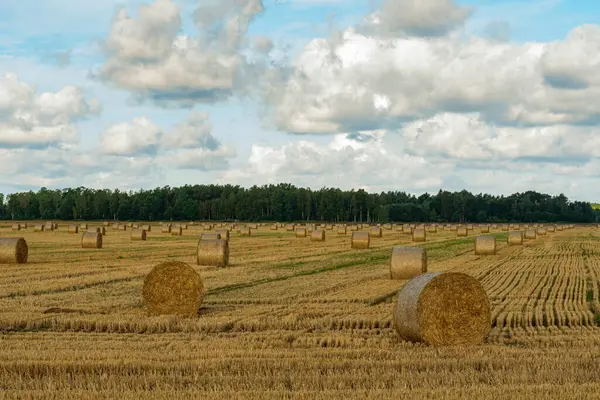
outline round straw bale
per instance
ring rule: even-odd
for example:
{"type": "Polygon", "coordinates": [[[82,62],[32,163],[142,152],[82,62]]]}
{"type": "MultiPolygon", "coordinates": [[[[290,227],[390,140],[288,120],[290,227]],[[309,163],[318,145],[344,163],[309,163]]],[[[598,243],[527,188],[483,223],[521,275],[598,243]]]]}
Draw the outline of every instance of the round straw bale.
{"type": "Polygon", "coordinates": [[[176,261],[157,264],[145,278],[143,286],[142,295],[150,313],[156,315],[164,315],[193,316],[197,314],[203,299],[204,287],[201,276],[189,265],[185,263],[176,261]]]}
{"type": "Polygon", "coordinates": [[[274,231],[278,230],[278,226],[277,224],[273,224],[272,226],[271,224],[270,230],[276,230],[274,231]]]}
{"type": "Polygon", "coordinates": [[[80,224],[79,228],[82,230],[88,230],[88,225],[87,223],[83,223],[81,224],[80,224]]]}
{"type": "Polygon", "coordinates": [[[182,236],[182,228],[181,226],[171,227],[171,235],[174,236],[182,236]]]}
{"type": "Polygon", "coordinates": [[[76,225],[70,225],[68,228],[68,233],[74,234],[78,234],[79,232],[79,227],[76,225]]]}
{"type": "Polygon", "coordinates": [[[527,239],[536,239],[537,237],[537,233],[535,229],[527,229],[525,232],[524,238],[527,239]]]}
{"type": "Polygon", "coordinates": [[[523,243],[523,232],[521,231],[513,231],[508,233],[507,241],[508,245],[522,245],[523,243]]]}
{"type": "Polygon", "coordinates": [[[501,229],[503,231],[509,231],[509,229],[508,225],[504,224],[501,229]]]}
{"type": "Polygon", "coordinates": [[[35,224],[34,227],[34,232],[43,232],[45,229],[45,225],[39,224],[35,224]]]}
{"type": "Polygon", "coordinates": [[[117,223],[113,223],[112,225],[112,229],[115,230],[119,230],[119,224],[117,223]]]}
{"type": "Polygon", "coordinates": [[[346,235],[347,233],[347,228],[344,226],[339,226],[337,229],[337,234],[346,235]]]}
{"type": "Polygon", "coordinates": [[[412,227],[408,225],[404,225],[403,232],[404,234],[408,234],[412,235],[413,231],[413,229],[412,227]]]}
{"type": "Polygon", "coordinates": [[[222,239],[221,234],[216,232],[206,232],[201,235],[201,240],[211,240],[222,239]]]}
{"type": "Polygon", "coordinates": [[[106,229],[103,225],[102,227],[97,227],[95,231],[97,232],[95,233],[99,233],[103,236],[106,235],[106,229]]]}
{"type": "Polygon", "coordinates": [[[120,224],[119,226],[119,230],[126,231],[127,231],[127,226],[128,228],[127,224],[120,224]]]}
{"type": "Polygon", "coordinates": [[[0,263],[5,264],[11,263],[15,263],[22,264],[27,262],[28,256],[28,246],[24,238],[0,238],[0,263]]]}
{"type": "Polygon", "coordinates": [[[463,227],[459,227],[461,228],[457,228],[456,233],[457,231],[457,237],[466,237],[468,236],[468,232],[467,228],[463,227]]]}
{"type": "Polygon", "coordinates": [[[307,228],[296,228],[295,234],[296,238],[305,238],[307,235],[307,228]]]}
{"type": "Polygon", "coordinates": [[[47,223],[44,228],[45,231],[54,231],[54,224],[50,223],[47,223]]]}
{"type": "Polygon", "coordinates": [[[469,230],[473,230],[474,228],[473,224],[467,224],[466,229],[469,230]]]}
{"type": "Polygon", "coordinates": [[[435,226],[429,226],[428,229],[429,233],[437,233],[437,227],[435,226]]]}
{"type": "Polygon", "coordinates": [[[404,225],[402,224],[398,224],[398,226],[397,224],[395,228],[396,230],[397,231],[403,231],[404,229],[404,225]]]}
{"type": "Polygon", "coordinates": [[[370,228],[370,233],[372,237],[377,237],[381,238],[382,236],[382,230],[380,227],[374,226],[370,228]]]}
{"type": "Polygon", "coordinates": [[[84,248],[93,248],[98,249],[102,248],[102,234],[95,232],[87,232],[82,235],[81,244],[83,249],[84,248]]]}
{"type": "Polygon", "coordinates": [[[21,225],[19,224],[12,224],[12,228],[10,228],[14,231],[20,231],[21,227],[21,225]]]}
{"type": "Polygon", "coordinates": [[[295,229],[295,225],[293,224],[290,224],[286,225],[286,231],[291,232],[293,232],[295,229]]]}
{"type": "Polygon", "coordinates": [[[132,226],[133,229],[139,229],[140,227],[140,225],[136,223],[135,222],[132,226]]]}
{"type": "Polygon", "coordinates": [[[458,226],[456,225],[451,225],[449,229],[451,231],[457,232],[458,230],[458,226]]]}
{"type": "Polygon", "coordinates": [[[19,224],[21,229],[26,229],[28,228],[28,224],[26,223],[21,223],[19,224]]]}
{"type": "Polygon", "coordinates": [[[133,223],[129,222],[131,223],[126,223],[125,225],[130,228],[133,228],[133,223]]]}
{"type": "Polygon", "coordinates": [[[161,228],[161,233],[171,233],[171,224],[163,224],[161,228]]]}
{"type": "Polygon", "coordinates": [[[188,228],[188,224],[181,224],[181,228],[184,230],[187,230],[188,228]]]}
{"type": "Polygon", "coordinates": [[[229,241],[230,239],[230,231],[227,229],[220,229],[215,231],[217,232],[215,233],[219,233],[221,235],[221,239],[223,239],[229,241]]]}
{"type": "Polygon", "coordinates": [[[103,224],[103,226],[107,227],[110,226],[110,222],[106,221],[104,221],[103,224]]]}
{"type": "Polygon", "coordinates": [[[483,343],[491,328],[491,313],[489,299],[482,285],[474,278],[466,274],[453,272],[445,273],[436,272],[421,275],[412,279],[403,286],[398,293],[393,313],[394,326],[397,332],[402,339],[413,342],[422,342],[435,346],[458,345],[475,345],[483,343]]]}
{"type": "Polygon", "coordinates": [[[223,267],[227,266],[229,262],[229,248],[228,241],[223,239],[202,239],[198,242],[197,251],[197,264],[200,265],[223,267]]]}
{"type": "Polygon", "coordinates": [[[425,248],[413,247],[408,247],[394,246],[392,249],[392,253],[390,261],[390,278],[394,280],[399,280],[410,279],[427,271],[427,256],[425,248]]]}
{"type": "Polygon", "coordinates": [[[251,236],[252,234],[252,229],[249,227],[247,226],[240,229],[240,234],[246,236],[251,236]]]}
{"type": "Polygon", "coordinates": [[[481,235],[476,237],[475,244],[475,255],[496,255],[496,237],[492,236],[485,236],[481,235]]]}
{"type": "Polygon", "coordinates": [[[425,229],[415,229],[412,234],[412,241],[415,242],[425,242],[426,240],[426,233],[425,229]]]}
{"type": "Polygon", "coordinates": [[[537,234],[541,236],[542,235],[546,235],[546,229],[544,228],[537,228],[537,234]]]}
{"type": "Polygon", "coordinates": [[[489,233],[490,231],[490,226],[488,225],[482,225],[480,228],[480,232],[483,233],[489,233]]]}
{"type": "Polygon", "coordinates": [[[313,230],[311,234],[310,239],[312,241],[325,241],[325,236],[326,238],[325,231],[326,230],[321,229],[319,230],[313,230]]]}
{"type": "Polygon", "coordinates": [[[142,229],[132,229],[131,232],[131,240],[134,241],[146,241],[146,230],[142,229]]]}
{"type": "Polygon", "coordinates": [[[152,228],[153,227],[149,224],[142,224],[141,227],[141,229],[145,230],[147,232],[151,232],[152,228]]]}
{"type": "Polygon", "coordinates": [[[360,232],[356,231],[352,233],[351,244],[351,248],[354,249],[369,249],[370,247],[370,233],[368,232],[360,232]]]}
{"type": "Polygon", "coordinates": [[[556,232],[555,231],[555,226],[551,226],[546,228],[547,232],[552,233],[556,232]]]}

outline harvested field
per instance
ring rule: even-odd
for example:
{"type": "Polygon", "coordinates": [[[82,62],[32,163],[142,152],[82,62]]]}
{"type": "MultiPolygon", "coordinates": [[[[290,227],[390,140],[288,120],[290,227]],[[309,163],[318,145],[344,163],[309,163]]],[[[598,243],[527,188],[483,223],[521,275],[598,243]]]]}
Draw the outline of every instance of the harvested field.
{"type": "MultiPolygon", "coordinates": [[[[468,347],[433,347],[401,341],[394,328],[392,315],[396,293],[407,281],[390,279],[389,263],[392,246],[416,246],[411,237],[395,229],[371,242],[371,248],[357,251],[350,248],[351,235],[329,235],[324,243],[296,239],[296,232],[262,226],[252,232],[252,236],[230,233],[228,268],[196,265],[196,249],[203,225],[191,225],[178,236],[150,234],[145,242],[131,242],[131,231],[110,231],[103,239],[103,249],[81,249],[80,237],[63,229],[52,232],[14,231],[9,223],[0,226],[0,237],[23,237],[29,246],[28,264],[0,264],[0,340],[2,348],[0,383],[4,396],[16,398],[179,398],[241,399],[438,398],[564,398],[565,391],[573,398],[594,398],[600,389],[600,272],[600,231],[594,228],[564,229],[527,241],[521,246],[508,246],[506,232],[490,232],[497,240],[495,255],[479,256],[473,253],[475,236],[456,238],[456,231],[439,230],[418,246],[427,249],[427,272],[462,272],[478,280],[488,295],[491,312],[491,330],[484,344],[468,347]],[[201,275],[204,288],[203,301],[197,316],[149,315],[142,294],[144,279],[155,265],[169,261],[185,262],[201,275]]],[[[101,223],[88,223],[92,233],[101,223]]]]}

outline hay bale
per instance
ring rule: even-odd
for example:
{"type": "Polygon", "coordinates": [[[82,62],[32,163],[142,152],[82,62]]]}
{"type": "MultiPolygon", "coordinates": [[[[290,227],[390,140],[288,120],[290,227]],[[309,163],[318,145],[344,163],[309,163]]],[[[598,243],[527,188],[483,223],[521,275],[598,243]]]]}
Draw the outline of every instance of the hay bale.
{"type": "Polygon", "coordinates": [[[552,227],[547,227],[546,229],[548,233],[554,233],[555,231],[555,226],[550,226],[552,227]]]}
{"type": "Polygon", "coordinates": [[[181,226],[177,226],[172,228],[171,229],[171,235],[174,236],[182,236],[182,228],[181,226]]]}
{"type": "Polygon", "coordinates": [[[87,223],[83,223],[79,225],[79,229],[84,230],[88,230],[88,225],[87,223]]]}
{"type": "Polygon", "coordinates": [[[352,233],[351,244],[351,248],[354,249],[369,249],[370,247],[370,236],[369,232],[359,232],[357,231],[352,233]]]}
{"type": "Polygon", "coordinates": [[[457,228],[456,233],[457,231],[456,236],[459,237],[466,237],[468,236],[468,232],[466,227],[459,227],[461,228],[457,228]]]}
{"type": "Polygon", "coordinates": [[[171,224],[163,224],[161,228],[161,233],[171,233],[171,224]]]}
{"type": "Polygon", "coordinates": [[[437,227],[435,226],[429,226],[428,228],[428,232],[431,233],[437,233],[437,227]]]}
{"type": "Polygon", "coordinates": [[[297,228],[295,232],[296,239],[297,238],[305,238],[307,235],[307,228],[297,228]]]}
{"type": "Polygon", "coordinates": [[[473,230],[474,228],[473,224],[467,224],[466,227],[467,230],[473,230]]]}
{"type": "Polygon", "coordinates": [[[136,223],[134,223],[132,227],[134,229],[140,229],[140,225],[136,223]]]}
{"type": "Polygon", "coordinates": [[[402,232],[404,230],[404,226],[403,224],[400,224],[396,225],[396,231],[398,231],[402,232]]]}
{"type": "Polygon", "coordinates": [[[227,229],[218,229],[220,230],[216,230],[215,232],[220,234],[222,239],[229,241],[230,239],[230,231],[227,229]]]}
{"type": "Polygon", "coordinates": [[[21,264],[27,263],[28,257],[28,247],[27,243],[24,238],[0,238],[0,264],[10,264],[14,263],[21,264]]]}
{"type": "Polygon", "coordinates": [[[12,228],[10,228],[14,231],[20,231],[21,227],[21,225],[19,224],[12,224],[12,228]]]}
{"type": "Polygon", "coordinates": [[[374,226],[370,228],[370,233],[372,237],[377,237],[381,238],[382,236],[382,230],[380,227],[374,226]]]}
{"type": "Polygon", "coordinates": [[[496,238],[493,236],[480,236],[482,235],[476,237],[475,244],[475,255],[496,255],[496,238]]]}
{"type": "Polygon", "coordinates": [[[537,237],[537,233],[535,229],[527,229],[525,232],[524,238],[527,239],[536,239],[537,237]]]}
{"type": "Polygon", "coordinates": [[[142,224],[141,227],[141,229],[146,231],[147,232],[151,232],[152,228],[153,227],[149,224],[142,224]]]}
{"type": "Polygon", "coordinates": [[[546,235],[546,229],[544,228],[537,228],[537,234],[541,236],[546,235]]]}
{"type": "Polygon", "coordinates": [[[271,224],[270,230],[278,231],[276,230],[278,230],[278,226],[277,224],[273,224],[272,226],[271,224]]]}
{"type": "Polygon", "coordinates": [[[519,231],[513,231],[508,233],[507,241],[508,245],[522,245],[523,243],[523,232],[519,231]]]}
{"type": "Polygon", "coordinates": [[[480,232],[483,233],[489,233],[490,231],[490,226],[488,225],[482,225],[480,228],[480,232]]]}
{"type": "Polygon", "coordinates": [[[325,231],[326,230],[321,229],[319,230],[313,230],[311,234],[310,239],[312,241],[325,241],[325,236],[326,238],[325,231]]]}
{"type": "Polygon", "coordinates": [[[103,236],[106,235],[106,230],[104,226],[100,227],[97,227],[95,231],[97,232],[95,233],[99,233],[103,236]]]}
{"type": "Polygon", "coordinates": [[[119,230],[126,231],[127,231],[127,226],[128,228],[127,224],[120,224],[119,226],[119,230]]]}
{"type": "Polygon", "coordinates": [[[213,240],[222,239],[221,234],[216,232],[206,232],[201,235],[201,240],[213,240]]]}
{"type": "Polygon", "coordinates": [[[150,313],[154,315],[176,315],[185,317],[196,315],[199,309],[203,299],[204,287],[201,276],[189,265],[182,262],[172,261],[156,265],[145,278],[143,286],[142,295],[150,313]]]}
{"type": "Polygon", "coordinates": [[[223,239],[202,239],[198,242],[197,251],[197,264],[200,265],[223,267],[227,266],[229,262],[229,248],[228,241],[223,239]]]}
{"type": "Polygon", "coordinates": [[[356,225],[352,225],[349,227],[350,231],[358,231],[359,229],[360,228],[356,225]]]}
{"type": "Polygon", "coordinates": [[[390,278],[394,280],[399,280],[410,279],[423,273],[427,272],[427,256],[425,248],[413,247],[408,247],[394,246],[392,249],[392,253],[390,261],[390,278]]]}
{"type": "Polygon", "coordinates": [[[132,229],[131,234],[131,240],[134,241],[146,241],[147,233],[146,235],[146,230],[142,229],[132,229]]]}
{"type": "Polygon", "coordinates": [[[103,226],[107,227],[110,226],[110,222],[106,221],[104,221],[103,224],[103,226]]]}
{"type": "Polygon", "coordinates": [[[102,248],[102,234],[101,234],[97,232],[87,232],[82,235],[81,244],[83,249],[84,248],[93,248],[98,249],[102,248]]]}
{"type": "Polygon", "coordinates": [[[404,225],[403,232],[404,234],[408,234],[412,235],[413,231],[413,229],[412,227],[408,225],[404,225]]]}
{"type": "Polygon", "coordinates": [[[416,277],[405,284],[398,293],[393,312],[394,327],[401,338],[407,341],[424,343],[435,346],[456,345],[477,345],[483,343],[491,328],[491,313],[489,299],[482,285],[474,278],[466,274],[453,272],[445,273],[435,272],[426,274],[416,277]]]}
{"type": "Polygon", "coordinates": [[[456,225],[451,225],[449,229],[452,232],[458,232],[458,228],[460,228],[456,225]]]}
{"type": "Polygon", "coordinates": [[[251,236],[252,234],[252,229],[250,227],[246,226],[246,227],[241,228],[239,233],[244,236],[251,236]]]}
{"type": "Polygon", "coordinates": [[[289,224],[287,225],[286,226],[286,231],[290,232],[294,232],[295,228],[295,224],[289,224]]]}
{"type": "Polygon", "coordinates": [[[509,229],[508,225],[503,225],[501,229],[503,231],[509,231],[509,229]]]}
{"type": "Polygon", "coordinates": [[[347,233],[347,228],[345,226],[341,226],[337,228],[337,234],[344,235],[348,234],[347,233]]]}
{"type": "MultiPolygon", "coordinates": [[[[184,230],[188,230],[188,224],[181,224],[181,228],[184,230]]],[[[232,227],[231,229],[233,229],[232,227]]]]}
{"type": "Polygon", "coordinates": [[[130,228],[133,228],[133,224],[134,225],[131,221],[130,223],[127,223],[126,226],[130,228]]]}
{"type": "Polygon", "coordinates": [[[47,231],[54,231],[54,224],[52,223],[46,223],[45,227],[44,225],[44,230],[47,231]]]}
{"type": "Polygon", "coordinates": [[[68,228],[68,233],[73,234],[78,234],[79,232],[79,227],[76,225],[70,225],[68,228]]]}
{"type": "Polygon", "coordinates": [[[19,224],[21,229],[26,229],[28,228],[28,224],[26,223],[21,223],[19,224]]]}
{"type": "Polygon", "coordinates": [[[415,242],[425,242],[426,240],[426,233],[425,229],[415,229],[412,234],[412,241],[415,242]]]}
{"type": "Polygon", "coordinates": [[[39,224],[35,224],[34,227],[34,232],[43,232],[45,229],[45,225],[39,224]]]}
{"type": "Polygon", "coordinates": [[[113,223],[112,225],[112,229],[115,230],[119,230],[119,223],[113,223]]]}

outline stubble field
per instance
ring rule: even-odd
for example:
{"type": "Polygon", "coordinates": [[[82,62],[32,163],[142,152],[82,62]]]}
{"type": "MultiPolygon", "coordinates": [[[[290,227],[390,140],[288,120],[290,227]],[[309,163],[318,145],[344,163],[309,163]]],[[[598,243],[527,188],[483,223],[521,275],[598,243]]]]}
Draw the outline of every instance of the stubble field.
{"type": "Polygon", "coordinates": [[[410,235],[384,229],[383,238],[372,238],[370,250],[350,250],[350,236],[327,231],[327,241],[320,243],[294,237],[294,232],[272,231],[263,226],[247,238],[232,232],[229,268],[197,266],[195,260],[196,244],[203,229],[192,225],[180,238],[161,233],[156,224],[145,242],[131,242],[130,232],[107,230],[103,249],[81,249],[81,234],[67,234],[67,224],[61,222],[58,232],[11,231],[9,225],[0,226],[0,237],[24,236],[29,245],[29,263],[22,265],[0,265],[0,398],[58,398],[155,399],[194,398],[226,399],[441,398],[598,398],[600,394],[600,250],[600,231],[592,228],[579,228],[543,235],[520,246],[506,246],[506,232],[491,232],[498,237],[499,249],[496,256],[474,256],[473,237],[457,238],[449,230],[427,235],[428,271],[460,271],[478,278],[488,293],[492,307],[492,332],[483,346],[436,348],[400,341],[391,325],[394,294],[406,281],[390,281],[388,264],[392,245],[413,245],[410,235]],[[170,260],[189,262],[202,276],[206,290],[202,309],[196,318],[148,317],[141,295],[143,279],[155,264],[170,260]]]}

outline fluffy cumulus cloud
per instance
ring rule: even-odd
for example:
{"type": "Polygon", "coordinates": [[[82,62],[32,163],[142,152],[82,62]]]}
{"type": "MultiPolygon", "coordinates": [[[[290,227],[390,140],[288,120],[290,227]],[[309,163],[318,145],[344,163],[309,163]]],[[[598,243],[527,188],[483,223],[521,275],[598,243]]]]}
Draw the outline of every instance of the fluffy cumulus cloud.
{"type": "MultiPolygon", "coordinates": [[[[151,3],[140,6],[137,17],[130,16],[124,8],[117,12],[112,23],[109,35],[104,44],[107,58],[94,75],[99,78],[117,87],[130,91],[140,100],[150,100],[164,106],[189,106],[201,102],[214,102],[228,98],[235,89],[243,90],[246,80],[252,81],[252,69],[241,54],[245,45],[244,40],[250,23],[254,17],[263,11],[262,0],[234,0],[202,1],[193,16],[199,34],[194,38],[181,33],[182,22],[179,8],[173,0],[156,0],[151,3]]],[[[264,51],[268,43],[259,40],[255,46],[264,51]]]]}

